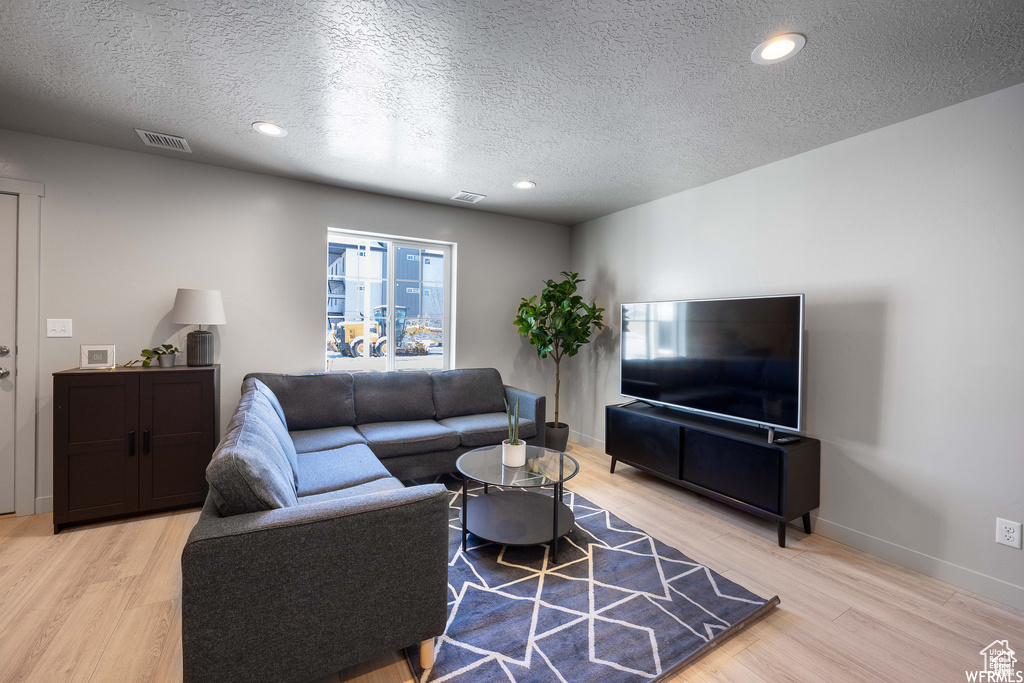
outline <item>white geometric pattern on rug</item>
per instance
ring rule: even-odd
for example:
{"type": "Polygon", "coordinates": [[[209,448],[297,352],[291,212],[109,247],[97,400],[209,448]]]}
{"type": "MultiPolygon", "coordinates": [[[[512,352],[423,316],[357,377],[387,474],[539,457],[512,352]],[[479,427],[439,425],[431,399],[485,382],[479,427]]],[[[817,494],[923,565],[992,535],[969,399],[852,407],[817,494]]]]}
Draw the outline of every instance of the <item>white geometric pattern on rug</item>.
{"type": "MultiPolygon", "coordinates": [[[[566,489],[564,501],[577,516],[573,531],[559,542],[559,565],[550,564],[550,544],[520,547],[502,546],[469,535],[466,552],[461,548],[461,482],[450,482],[449,611],[445,632],[435,642],[435,667],[425,671],[418,666],[418,655],[408,652],[418,682],[507,680],[517,683],[548,681],[651,681],[666,673],[735,625],[762,613],[769,603],[566,489]]],[[[483,495],[482,486],[470,485],[469,496],[483,495]]]]}

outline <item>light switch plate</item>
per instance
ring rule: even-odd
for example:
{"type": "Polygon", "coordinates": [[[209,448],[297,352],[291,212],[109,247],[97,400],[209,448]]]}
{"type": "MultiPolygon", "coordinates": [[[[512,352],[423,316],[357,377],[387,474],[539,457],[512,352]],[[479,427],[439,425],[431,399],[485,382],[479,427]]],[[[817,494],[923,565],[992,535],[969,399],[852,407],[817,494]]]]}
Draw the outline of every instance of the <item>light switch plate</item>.
{"type": "Polygon", "coordinates": [[[72,319],[47,319],[46,334],[47,337],[72,337],[72,319]]]}

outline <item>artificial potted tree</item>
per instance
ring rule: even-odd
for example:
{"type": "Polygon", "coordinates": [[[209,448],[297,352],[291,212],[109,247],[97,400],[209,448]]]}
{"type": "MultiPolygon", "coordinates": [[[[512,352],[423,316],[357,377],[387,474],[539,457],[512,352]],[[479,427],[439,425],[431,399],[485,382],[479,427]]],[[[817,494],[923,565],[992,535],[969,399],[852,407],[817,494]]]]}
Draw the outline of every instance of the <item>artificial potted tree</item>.
{"type": "Polygon", "coordinates": [[[569,426],[559,421],[560,377],[560,363],[563,357],[576,355],[581,347],[589,342],[592,330],[603,328],[603,313],[605,309],[597,307],[593,301],[589,306],[577,292],[578,285],[583,281],[576,272],[562,271],[562,282],[547,280],[538,300],[536,296],[522,299],[514,323],[522,334],[535,347],[540,358],[551,356],[555,363],[556,375],[554,422],[546,422],[545,446],[564,452],[568,439],[569,426]]]}

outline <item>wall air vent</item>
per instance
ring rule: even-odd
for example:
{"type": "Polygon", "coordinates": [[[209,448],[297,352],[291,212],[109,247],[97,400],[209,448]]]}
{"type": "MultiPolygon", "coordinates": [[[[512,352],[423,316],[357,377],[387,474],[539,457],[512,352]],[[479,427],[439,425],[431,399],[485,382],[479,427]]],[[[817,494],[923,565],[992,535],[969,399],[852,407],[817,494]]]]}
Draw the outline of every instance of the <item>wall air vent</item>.
{"type": "Polygon", "coordinates": [[[461,191],[450,198],[453,200],[460,202],[474,204],[479,202],[485,198],[485,195],[478,194],[464,191],[461,191]]]}
{"type": "Polygon", "coordinates": [[[191,150],[186,140],[181,137],[149,131],[135,129],[138,135],[147,146],[152,146],[182,152],[191,153],[191,150]]]}

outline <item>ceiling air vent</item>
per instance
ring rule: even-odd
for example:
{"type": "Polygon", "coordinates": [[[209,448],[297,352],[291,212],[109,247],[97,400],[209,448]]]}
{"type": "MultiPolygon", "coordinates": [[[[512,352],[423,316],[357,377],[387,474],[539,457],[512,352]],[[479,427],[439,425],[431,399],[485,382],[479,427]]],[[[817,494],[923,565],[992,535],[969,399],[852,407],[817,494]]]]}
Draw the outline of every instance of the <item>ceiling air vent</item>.
{"type": "Polygon", "coordinates": [[[147,146],[152,146],[181,152],[192,153],[186,140],[181,137],[155,132],[135,129],[138,135],[147,146]]]}
{"type": "Polygon", "coordinates": [[[478,194],[464,191],[461,191],[450,198],[453,200],[460,202],[474,204],[479,202],[485,198],[485,195],[478,194]]]}

